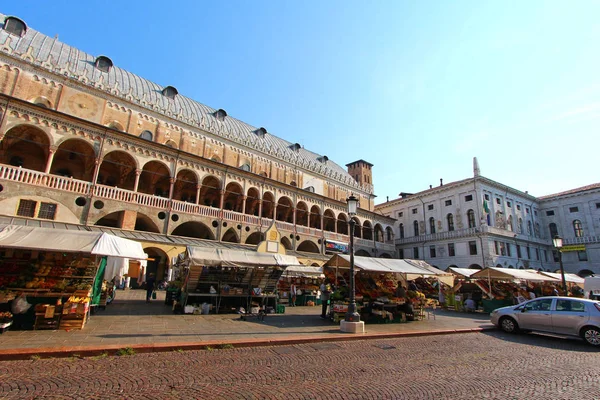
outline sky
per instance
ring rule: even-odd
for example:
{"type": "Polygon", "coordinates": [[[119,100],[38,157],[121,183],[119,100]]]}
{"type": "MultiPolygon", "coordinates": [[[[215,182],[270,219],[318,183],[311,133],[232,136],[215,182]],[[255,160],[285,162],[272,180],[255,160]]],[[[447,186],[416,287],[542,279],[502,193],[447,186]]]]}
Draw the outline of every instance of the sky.
{"type": "Polygon", "coordinates": [[[397,198],[400,192],[415,193],[436,185],[473,177],[473,157],[477,157],[483,176],[538,197],[600,182],[598,169],[600,105],[600,1],[529,0],[484,1],[320,0],[224,1],[182,0],[108,1],[22,0],[1,3],[0,12],[22,18],[29,27],[93,55],[108,55],[116,65],[163,86],[175,86],[179,93],[257,127],[265,127],[268,132],[322,155],[343,166],[360,158],[372,163],[376,204],[397,198]]]}

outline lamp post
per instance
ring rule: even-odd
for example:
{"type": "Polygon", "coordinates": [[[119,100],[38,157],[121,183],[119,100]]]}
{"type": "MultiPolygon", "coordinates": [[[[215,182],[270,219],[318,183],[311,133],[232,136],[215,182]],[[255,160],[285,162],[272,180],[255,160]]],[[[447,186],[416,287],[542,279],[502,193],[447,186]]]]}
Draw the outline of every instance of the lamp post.
{"type": "Polygon", "coordinates": [[[562,288],[566,296],[567,292],[567,289],[562,258],[562,253],[563,241],[561,237],[557,235],[555,235],[553,239],[553,244],[556,249],[557,249],[559,257],[559,263],[560,267],[562,284],[562,288]]]}
{"type": "Polygon", "coordinates": [[[351,194],[347,201],[348,206],[349,224],[350,229],[349,232],[350,237],[349,239],[350,273],[350,303],[345,318],[345,322],[360,322],[360,315],[357,311],[355,295],[354,259],[354,234],[355,222],[352,218],[357,214],[358,199],[351,194]]]}

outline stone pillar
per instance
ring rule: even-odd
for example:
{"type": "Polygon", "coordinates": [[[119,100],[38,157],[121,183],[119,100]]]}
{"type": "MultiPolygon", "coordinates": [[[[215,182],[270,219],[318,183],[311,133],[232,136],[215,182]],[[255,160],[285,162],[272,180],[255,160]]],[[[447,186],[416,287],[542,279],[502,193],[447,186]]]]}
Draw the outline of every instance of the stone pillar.
{"type": "Polygon", "coordinates": [[[124,210],[121,215],[120,226],[121,229],[130,230],[134,230],[135,228],[136,221],[137,217],[137,213],[136,211],[128,210],[124,210]]]}
{"type": "Polygon", "coordinates": [[[172,177],[170,179],[169,197],[167,198],[172,199],[173,195],[174,187],[175,181],[176,183],[176,178],[172,177]]]}
{"type": "Polygon", "coordinates": [[[95,185],[96,185],[102,160],[100,158],[96,158],[94,162],[95,162],[94,173],[93,172],[92,184],[95,185]]]}
{"type": "Polygon", "coordinates": [[[197,205],[199,204],[201,189],[202,186],[201,185],[197,185],[196,188],[196,199],[195,204],[197,205]]]}
{"type": "Polygon", "coordinates": [[[262,211],[263,201],[261,197],[259,200],[259,210],[258,214],[259,218],[262,218],[262,211]]]}
{"type": "Polygon", "coordinates": [[[242,213],[245,214],[246,214],[246,210],[247,196],[244,195],[242,198],[242,213]]]}
{"type": "Polygon", "coordinates": [[[220,192],[220,201],[219,206],[220,210],[223,210],[225,194],[226,192],[223,188],[220,192]]]}
{"type": "Polygon", "coordinates": [[[133,191],[136,192],[138,191],[139,181],[142,171],[143,170],[137,169],[136,168],[135,174],[136,174],[134,186],[133,191]]]}
{"type": "Polygon", "coordinates": [[[50,146],[49,150],[49,154],[46,166],[45,171],[46,174],[50,173],[50,171],[54,156],[56,152],[57,148],[56,146],[50,146]]]}

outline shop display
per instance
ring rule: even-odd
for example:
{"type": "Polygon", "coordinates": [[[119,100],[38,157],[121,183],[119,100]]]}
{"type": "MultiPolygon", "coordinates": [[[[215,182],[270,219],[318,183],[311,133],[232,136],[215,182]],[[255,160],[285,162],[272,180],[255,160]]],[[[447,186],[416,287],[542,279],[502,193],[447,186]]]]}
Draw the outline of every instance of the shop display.
{"type": "Polygon", "coordinates": [[[314,305],[318,302],[320,305],[320,299],[318,299],[319,285],[319,281],[317,278],[303,277],[292,277],[282,276],[277,284],[278,300],[279,304],[290,305],[291,307],[291,288],[293,284],[296,288],[296,306],[303,306],[314,305]]]}

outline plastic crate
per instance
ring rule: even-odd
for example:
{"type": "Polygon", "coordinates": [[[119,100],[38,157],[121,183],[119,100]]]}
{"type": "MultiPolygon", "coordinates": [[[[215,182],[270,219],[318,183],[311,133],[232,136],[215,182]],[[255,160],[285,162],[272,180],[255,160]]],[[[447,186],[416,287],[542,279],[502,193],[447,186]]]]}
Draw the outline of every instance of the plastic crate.
{"type": "Polygon", "coordinates": [[[278,304],[276,309],[276,313],[279,314],[284,314],[285,312],[285,305],[281,304],[278,304]]]}

